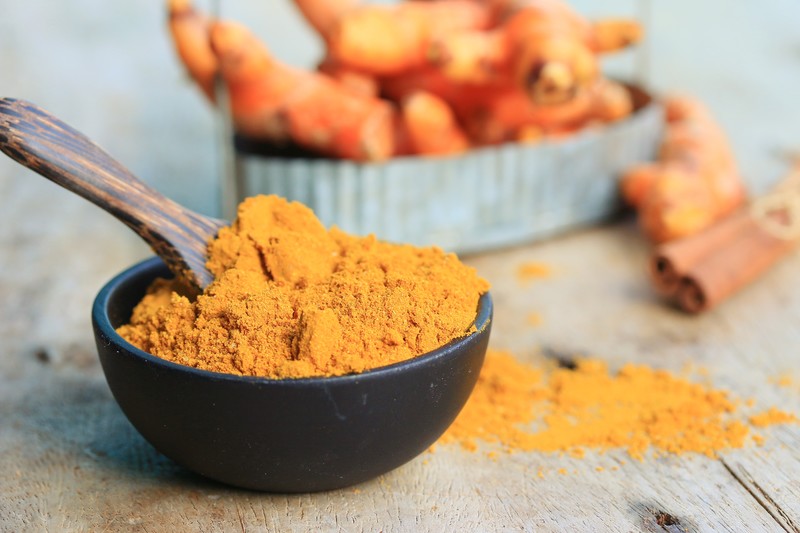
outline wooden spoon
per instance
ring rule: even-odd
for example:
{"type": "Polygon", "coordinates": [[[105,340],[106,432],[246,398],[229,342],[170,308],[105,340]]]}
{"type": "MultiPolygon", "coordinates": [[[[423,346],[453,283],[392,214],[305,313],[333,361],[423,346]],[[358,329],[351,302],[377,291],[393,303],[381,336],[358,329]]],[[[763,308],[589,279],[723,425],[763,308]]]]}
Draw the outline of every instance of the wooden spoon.
{"type": "Polygon", "coordinates": [[[95,204],[125,223],[143,238],[176,276],[183,279],[194,289],[202,291],[214,279],[205,266],[208,243],[227,222],[201,215],[185,208],[165,197],[138,179],[127,169],[84,135],[30,102],[9,98],[0,98],[0,150],[21,164],[95,204]]]}

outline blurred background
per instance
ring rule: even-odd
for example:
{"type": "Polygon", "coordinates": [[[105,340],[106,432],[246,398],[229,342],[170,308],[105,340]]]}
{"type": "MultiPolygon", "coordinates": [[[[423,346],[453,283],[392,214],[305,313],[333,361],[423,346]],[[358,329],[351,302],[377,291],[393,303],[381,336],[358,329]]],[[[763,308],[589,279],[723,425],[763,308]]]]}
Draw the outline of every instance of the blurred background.
{"type": "MultiPolygon", "coordinates": [[[[169,197],[207,214],[219,215],[219,154],[214,111],[183,73],[168,36],[164,0],[131,1],[73,0],[68,2],[0,0],[0,95],[30,99],[90,136],[136,173],[169,197]]],[[[571,1],[573,7],[589,15],[639,16],[647,25],[648,37],[641,48],[610,59],[604,66],[610,74],[626,79],[643,80],[655,93],[682,92],[693,94],[705,101],[730,136],[747,183],[757,193],[776,180],[786,168],[786,154],[800,149],[800,2],[793,0],[751,2],[744,0],[677,0],[656,2],[652,0],[571,1]]],[[[318,61],[322,46],[289,0],[219,0],[222,16],[242,21],[257,33],[280,59],[293,65],[311,67],[318,61]]],[[[37,184],[11,184],[13,162],[0,157],[0,194],[21,194],[25,189],[52,186],[32,174],[25,174],[37,184]]],[[[211,0],[196,0],[198,8],[212,10],[211,0]]]]}

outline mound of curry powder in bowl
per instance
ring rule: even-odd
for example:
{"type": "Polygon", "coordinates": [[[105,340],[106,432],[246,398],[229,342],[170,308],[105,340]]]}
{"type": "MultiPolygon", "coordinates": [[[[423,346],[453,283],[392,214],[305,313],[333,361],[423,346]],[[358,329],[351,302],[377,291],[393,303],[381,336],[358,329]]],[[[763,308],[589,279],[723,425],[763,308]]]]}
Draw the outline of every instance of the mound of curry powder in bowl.
{"type": "Polygon", "coordinates": [[[435,247],[421,248],[378,241],[374,236],[356,237],[334,228],[327,230],[308,207],[273,196],[258,196],[246,199],[238,208],[237,219],[210,243],[207,266],[216,279],[194,302],[181,295],[175,283],[158,279],[132,313],[130,323],[117,329],[120,335],[140,349],[169,361],[215,372],[275,378],[293,378],[357,373],[422,355],[473,331],[478,301],[489,285],[455,256],[435,247]]]}

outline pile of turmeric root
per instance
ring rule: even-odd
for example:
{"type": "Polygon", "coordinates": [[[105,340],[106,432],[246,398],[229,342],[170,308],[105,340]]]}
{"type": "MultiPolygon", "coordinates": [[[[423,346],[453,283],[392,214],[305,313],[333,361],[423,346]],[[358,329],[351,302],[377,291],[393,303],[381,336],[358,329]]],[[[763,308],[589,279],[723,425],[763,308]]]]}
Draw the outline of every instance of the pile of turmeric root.
{"type": "MultiPolygon", "coordinates": [[[[644,32],[636,21],[625,19],[586,20],[561,0],[400,0],[394,4],[363,4],[358,0],[292,0],[325,44],[326,55],[314,71],[298,69],[279,62],[250,30],[239,23],[213,19],[195,8],[189,0],[168,0],[170,31],[177,51],[187,70],[211,102],[215,102],[215,79],[225,82],[234,126],[239,135],[275,146],[289,146],[325,157],[362,161],[382,161],[396,156],[457,154],[472,147],[567,136],[590,126],[618,121],[634,111],[630,90],[602,76],[598,64],[600,55],[631,47],[641,40],[644,32]]],[[[698,232],[744,203],[746,194],[726,138],[705,107],[691,98],[665,98],[666,132],[656,161],[629,169],[621,179],[623,196],[639,213],[640,224],[651,241],[660,243],[698,232]]]]}
{"type": "Polygon", "coordinates": [[[280,146],[290,144],[322,156],[360,161],[380,161],[403,155],[435,155],[459,153],[472,147],[569,135],[591,125],[616,121],[632,113],[632,96],[624,86],[600,76],[599,55],[630,47],[642,38],[642,28],[636,21],[623,19],[589,21],[571,9],[563,0],[403,0],[395,4],[363,4],[356,0],[292,0],[325,43],[326,55],[314,71],[292,68],[273,57],[263,43],[241,24],[213,19],[192,6],[191,0],[168,0],[169,20],[175,47],[188,72],[212,102],[215,98],[214,81],[218,74],[226,84],[235,130],[245,137],[280,146]]]}
{"type": "Polygon", "coordinates": [[[663,99],[665,114],[665,132],[658,151],[656,161],[635,166],[625,171],[621,181],[622,193],[626,201],[638,211],[640,225],[648,238],[655,243],[663,243],[700,232],[741,206],[747,200],[747,194],[727,138],[706,107],[694,98],[674,96],[663,99]]]}

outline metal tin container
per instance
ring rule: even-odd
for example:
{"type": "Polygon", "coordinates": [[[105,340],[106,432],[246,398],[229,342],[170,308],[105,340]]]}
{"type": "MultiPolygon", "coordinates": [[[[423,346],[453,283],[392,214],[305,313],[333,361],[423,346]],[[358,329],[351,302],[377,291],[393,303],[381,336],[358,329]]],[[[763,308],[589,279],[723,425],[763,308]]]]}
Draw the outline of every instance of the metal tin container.
{"type": "Polygon", "coordinates": [[[663,127],[662,108],[644,91],[632,88],[637,110],[629,118],[610,125],[585,130],[567,138],[542,142],[532,145],[512,144],[474,149],[461,155],[446,157],[401,157],[380,163],[367,163],[303,157],[289,151],[260,146],[239,138],[236,142],[231,176],[232,196],[237,199],[259,194],[276,194],[309,206],[326,226],[336,225],[347,232],[360,235],[373,234],[384,240],[421,245],[437,245],[448,251],[469,253],[533,241],[608,218],[621,208],[617,177],[627,166],[653,158],[663,127]]]}

